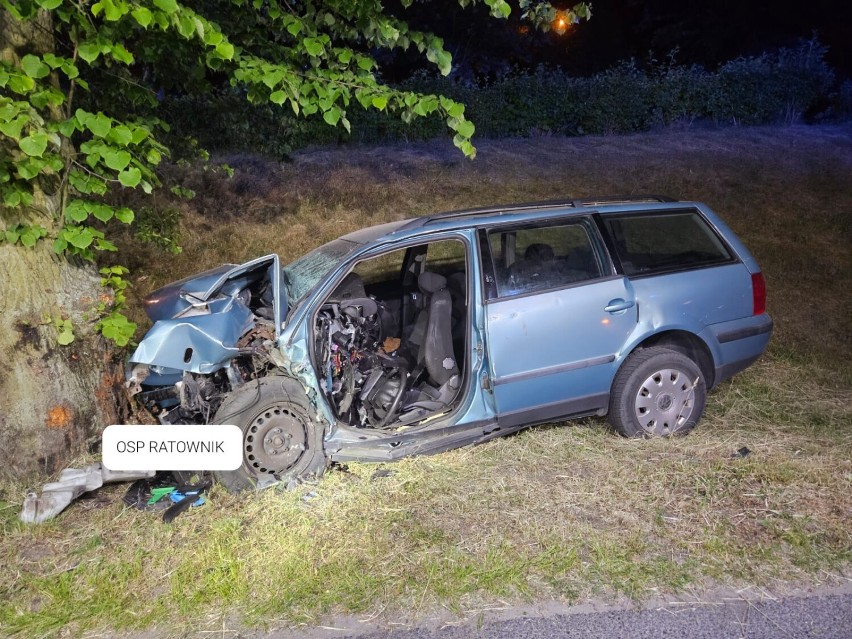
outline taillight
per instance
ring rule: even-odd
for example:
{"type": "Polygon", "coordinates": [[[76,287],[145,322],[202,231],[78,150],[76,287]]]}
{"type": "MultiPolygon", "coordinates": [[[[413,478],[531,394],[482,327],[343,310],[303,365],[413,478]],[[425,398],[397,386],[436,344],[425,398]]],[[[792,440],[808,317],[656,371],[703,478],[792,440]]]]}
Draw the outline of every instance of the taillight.
{"type": "Polygon", "coordinates": [[[766,309],[766,289],[765,280],[762,271],[751,275],[753,295],[753,315],[759,315],[764,313],[766,309]]]}

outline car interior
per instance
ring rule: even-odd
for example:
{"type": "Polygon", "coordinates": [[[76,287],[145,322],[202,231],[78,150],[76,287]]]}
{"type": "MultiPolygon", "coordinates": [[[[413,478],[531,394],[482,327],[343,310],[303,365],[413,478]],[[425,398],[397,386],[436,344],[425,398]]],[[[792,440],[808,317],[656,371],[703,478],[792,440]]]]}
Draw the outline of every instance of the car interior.
{"type": "Polygon", "coordinates": [[[465,246],[460,240],[444,240],[397,250],[356,264],[321,306],[316,316],[315,365],[322,389],[340,421],[354,427],[383,429],[415,424],[450,411],[459,399],[466,358],[468,273],[465,246]]]}

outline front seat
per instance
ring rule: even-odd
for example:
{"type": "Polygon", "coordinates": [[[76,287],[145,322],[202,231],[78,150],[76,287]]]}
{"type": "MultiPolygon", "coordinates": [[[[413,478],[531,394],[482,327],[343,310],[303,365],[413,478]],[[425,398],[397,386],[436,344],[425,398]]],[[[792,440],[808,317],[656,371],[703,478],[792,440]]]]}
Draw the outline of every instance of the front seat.
{"type": "MultiPolygon", "coordinates": [[[[412,376],[415,383],[424,369],[428,374],[428,381],[420,384],[416,389],[412,389],[414,397],[404,408],[405,413],[400,420],[405,423],[424,417],[430,412],[445,408],[455,396],[459,386],[459,370],[454,353],[452,337],[452,301],[446,278],[436,273],[424,272],[418,277],[418,286],[426,301],[426,306],[418,317],[417,324],[424,329],[420,340],[415,371],[412,376]]],[[[415,330],[415,339],[420,338],[419,331],[415,330]]]]}

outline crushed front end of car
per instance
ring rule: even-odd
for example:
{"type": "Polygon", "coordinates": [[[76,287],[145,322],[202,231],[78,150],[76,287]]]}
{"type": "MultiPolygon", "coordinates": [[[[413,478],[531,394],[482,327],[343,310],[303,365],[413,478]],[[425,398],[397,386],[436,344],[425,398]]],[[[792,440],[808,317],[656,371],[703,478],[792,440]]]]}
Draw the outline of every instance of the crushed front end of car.
{"type": "Polygon", "coordinates": [[[284,358],[276,346],[286,309],[282,272],[277,255],[268,255],[239,265],[227,264],[170,284],[151,293],[144,302],[147,313],[154,323],[129,360],[126,372],[126,387],[132,396],[163,424],[199,424],[210,423],[224,397],[247,382],[267,375],[283,363],[284,358]]]}

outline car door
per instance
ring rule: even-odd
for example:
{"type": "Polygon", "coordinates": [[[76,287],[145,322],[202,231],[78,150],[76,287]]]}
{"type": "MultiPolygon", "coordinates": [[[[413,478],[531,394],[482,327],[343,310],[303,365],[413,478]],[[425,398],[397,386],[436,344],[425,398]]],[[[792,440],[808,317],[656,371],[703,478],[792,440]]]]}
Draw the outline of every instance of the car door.
{"type": "Polygon", "coordinates": [[[629,280],[615,273],[591,220],[584,217],[554,220],[516,227],[496,227],[480,233],[485,283],[487,345],[490,365],[490,384],[495,400],[499,423],[506,426],[537,422],[564,416],[594,413],[607,405],[610,386],[616,367],[616,356],[637,324],[636,298],[629,280]]]}

